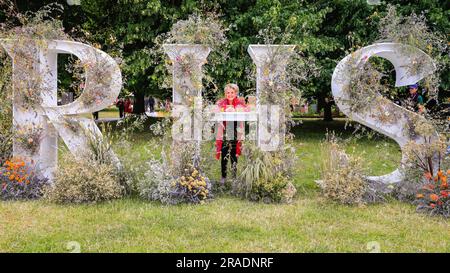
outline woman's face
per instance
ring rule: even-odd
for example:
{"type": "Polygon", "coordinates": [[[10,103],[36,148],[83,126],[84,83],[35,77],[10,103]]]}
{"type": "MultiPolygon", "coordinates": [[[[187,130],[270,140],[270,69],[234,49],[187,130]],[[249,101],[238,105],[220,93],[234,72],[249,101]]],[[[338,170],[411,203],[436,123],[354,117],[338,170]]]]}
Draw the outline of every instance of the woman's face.
{"type": "Polygon", "coordinates": [[[227,88],[225,91],[225,96],[228,100],[232,101],[237,96],[236,91],[232,88],[227,88]]]}

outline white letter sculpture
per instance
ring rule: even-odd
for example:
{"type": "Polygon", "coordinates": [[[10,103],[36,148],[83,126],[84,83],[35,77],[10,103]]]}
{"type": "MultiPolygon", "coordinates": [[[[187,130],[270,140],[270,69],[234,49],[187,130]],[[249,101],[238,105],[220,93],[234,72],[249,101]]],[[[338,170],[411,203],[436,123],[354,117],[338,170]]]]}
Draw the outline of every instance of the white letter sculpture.
{"type": "MultiPolygon", "coordinates": [[[[51,180],[57,164],[58,133],[64,141],[71,152],[76,156],[80,156],[88,150],[89,137],[102,138],[101,132],[92,119],[80,117],[79,115],[98,111],[112,104],[118,96],[122,85],[121,73],[118,65],[111,57],[102,51],[85,44],[77,42],[60,40],[46,41],[44,47],[41,41],[30,40],[22,45],[16,40],[0,40],[1,44],[7,51],[13,62],[13,114],[15,131],[25,135],[32,134],[28,140],[20,141],[16,137],[13,144],[13,152],[14,156],[29,158],[36,162],[42,175],[51,180]],[[84,90],[78,99],[67,105],[57,106],[57,53],[73,54],[78,57],[85,70],[85,83],[84,90]]],[[[114,160],[118,163],[117,158],[112,154],[114,160]]]]}
{"type": "MultiPolygon", "coordinates": [[[[203,90],[202,80],[203,76],[202,67],[206,62],[210,51],[209,47],[203,45],[185,44],[166,44],[163,46],[166,53],[169,57],[172,63],[173,108],[172,113],[174,120],[172,131],[173,145],[174,147],[195,141],[194,165],[199,164],[200,154],[200,144],[202,139],[203,123],[202,113],[203,109],[202,100],[202,88],[203,90]]],[[[172,155],[173,163],[180,164],[179,155],[174,152],[172,155]]]]}
{"type": "MultiPolygon", "coordinates": [[[[408,121],[420,119],[425,119],[418,114],[410,111],[388,100],[383,98],[381,94],[377,94],[375,98],[368,102],[365,108],[368,111],[355,112],[350,109],[351,99],[349,91],[351,83],[352,70],[357,69],[361,69],[371,56],[378,56],[387,59],[394,65],[396,73],[396,87],[404,86],[414,84],[432,73],[435,69],[434,63],[430,57],[422,51],[413,47],[396,43],[377,43],[363,48],[347,56],[341,60],[335,69],[332,78],[332,92],[337,105],[342,112],[355,121],[364,125],[393,139],[399,144],[402,149],[407,142],[414,141],[418,143],[422,143],[422,139],[414,137],[409,134],[407,129],[408,121]],[[380,123],[375,116],[381,112],[397,117],[391,123],[380,123]],[[413,60],[421,59],[422,66],[417,71],[411,70],[413,60]],[[377,103],[384,99],[384,104],[382,108],[377,107],[377,103]]],[[[381,176],[374,176],[368,177],[369,180],[387,183],[393,183],[400,182],[404,176],[400,168],[391,173],[381,176]]],[[[356,92],[368,92],[365,90],[357,90],[356,92]]]]}

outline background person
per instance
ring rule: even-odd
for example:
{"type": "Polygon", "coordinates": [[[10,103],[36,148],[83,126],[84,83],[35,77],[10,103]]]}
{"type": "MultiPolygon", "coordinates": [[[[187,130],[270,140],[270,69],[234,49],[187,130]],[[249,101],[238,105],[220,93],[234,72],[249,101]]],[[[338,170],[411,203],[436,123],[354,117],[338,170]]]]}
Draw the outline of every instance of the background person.
{"type": "Polygon", "coordinates": [[[408,86],[409,92],[410,95],[408,99],[409,103],[414,109],[417,112],[423,112],[424,110],[424,100],[422,96],[422,95],[419,94],[418,89],[418,83],[411,85],[408,86]]]}
{"type": "Polygon", "coordinates": [[[126,99],[124,103],[124,108],[125,114],[131,114],[132,112],[132,102],[130,98],[129,97],[127,98],[126,99]]]}
{"type": "Polygon", "coordinates": [[[155,104],[155,100],[151,95],[148,100],[149,110],[152,114],[155,110],[154,108],[155,104]]]}
{"type": "Polygon", "coordinates": [[[119,116],[121,119],[124,118],[124,108],[125,110],[124,102],[123,98],[119,98],[121,99],[118,99],[116,103],[116,107],[118,107],[119,112],[119,116]]]}

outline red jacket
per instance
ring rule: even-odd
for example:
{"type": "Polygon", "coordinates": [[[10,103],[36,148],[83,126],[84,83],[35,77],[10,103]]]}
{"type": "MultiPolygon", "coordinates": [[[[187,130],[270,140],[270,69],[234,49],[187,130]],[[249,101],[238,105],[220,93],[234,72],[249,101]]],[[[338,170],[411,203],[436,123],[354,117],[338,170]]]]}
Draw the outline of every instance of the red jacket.
{"type": "MultiPolygon", "coordinates": [[[[216,139],[216,159],[220,158],[221,151],[223,143],[223,134],[224,130],[226,127],[226,123],[227,122],[223,121],[222,126],[218,126],[217,134],[216,139]]],[[[217,106],[219,107],[221,111],[225,111],[228,105],[233,105],[233,109],[239,106],[245,107],[245,102],[236,97],[232,102],[233,103],[229,104],[228,99],[221,99],[217,102],[217,106]]],[[[241,155],[241,150],[242,142],[238,136],[238,141],[236,147],[236,154],[237,156],[241,155]]],[[[243,129],[244,127],[244,123],[240,121],[240,128],[243,129]]]]}
{"type": "Polygon", "coordinates": [[[132,104],[130,100],[125,100],[124,105],[124,111],[127,113],[132,113],[132,104]]]}

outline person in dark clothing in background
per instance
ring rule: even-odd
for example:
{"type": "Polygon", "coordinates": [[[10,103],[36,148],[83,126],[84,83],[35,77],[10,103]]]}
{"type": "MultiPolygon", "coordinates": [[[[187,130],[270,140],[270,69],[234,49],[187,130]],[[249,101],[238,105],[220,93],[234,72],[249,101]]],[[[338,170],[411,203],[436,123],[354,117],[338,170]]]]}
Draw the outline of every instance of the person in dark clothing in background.
{"type": "Polygon", "coordinates": [[[333,121],[332,112],[332,105],[334,104],[334,100],[332,98],[328,97],[326,97],[324,103],[324,121],[333,121]]]}
{"type": "Polygon", "coordinates": [[[150,97],[148,101],[150,112],[153,113],[155,109],[154,110],[155,103],[155,99],[152,97],[150,97]]]}
{"type": "MultiPolygon", "coordinates": [[[[238,131],[242,132],[244,128],[244,124],[241,120],[238,125],[238,121],[225,121],[219,124],[216,139],[216,158],[218,161],[221,157],[221,177],[220,184],[224,185],[227,175],[227,169],[228,161],[231,161],[232,174],[233,178],[236,178],[237,172],[237,165],[238,157],[241,154],[242,136],[238,131]]],[[[240,107],[245,108],[245,101],[238,98],[237,96],[239,89],[236,84],[227,84],[225,87],[225,98],[218,100],[217,105],[222,112],[233,112],[240,107]]]]}
{"type": "Polygon", "coordinates": [[[121,119],[124,118],[124,111],[125,107],[124,105],[124,101],[121,97],[116,103],[117,108],[118,106],[119,111],[119,115],[121,119]]]}
{"type": "Polygon", "coordinates": [[[416,112],[423,112],[424,110],[424,100],[422,96],[422,95],[419,94],[418,89],[418,83],[411,85],[408,86],[410,95],[408,99],[409,100],[409,104],[413,107],[416,112]]]}

